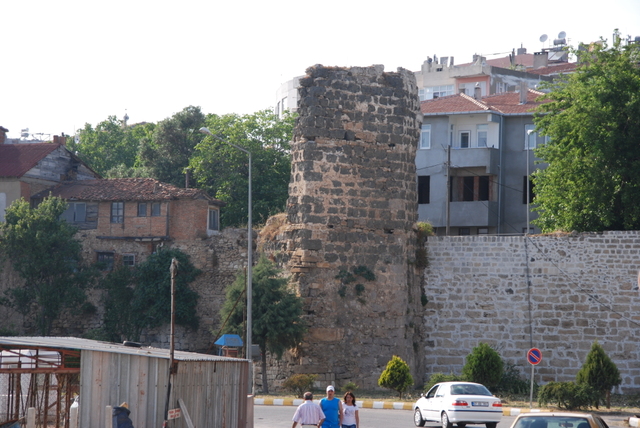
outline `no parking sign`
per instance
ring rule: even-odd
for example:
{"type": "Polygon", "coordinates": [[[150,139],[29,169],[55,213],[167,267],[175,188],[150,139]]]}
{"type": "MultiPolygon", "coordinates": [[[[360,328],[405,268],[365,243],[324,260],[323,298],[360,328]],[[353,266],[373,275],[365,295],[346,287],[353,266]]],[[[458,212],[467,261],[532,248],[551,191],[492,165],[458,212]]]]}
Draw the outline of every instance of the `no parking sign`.
{"type": "Polygon", "coordinates": [[[536,365],[540,363],[542,359],[542,353],[539,349],[535,348],[531,348],[527,353],[527,358],[528,362],[532,365],[536,365]]]}

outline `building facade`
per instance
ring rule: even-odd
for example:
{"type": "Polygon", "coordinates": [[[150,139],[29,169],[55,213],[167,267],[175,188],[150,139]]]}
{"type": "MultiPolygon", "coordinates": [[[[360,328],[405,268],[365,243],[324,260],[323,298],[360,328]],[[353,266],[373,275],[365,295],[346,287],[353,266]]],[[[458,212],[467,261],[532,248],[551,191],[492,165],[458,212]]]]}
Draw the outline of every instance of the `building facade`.
{"type": "Polygon", "coordinates": [[[536,233],[540,230],[530,225],[536,215],[530,211],[533,192],[528,176],[538,167],[533,149],[545,140],[537,135],[533,121],[533,111],[541,102],[537,100],[544,93],[524,88],[520,93],[512,92],[475,99],[465,94],[457,94],[421,102],[423,119],[420,143],[416,155],[416,165],[418,185],[418,215],[420,221],[429,221],[439,235],[506,234],[536,233]]]}

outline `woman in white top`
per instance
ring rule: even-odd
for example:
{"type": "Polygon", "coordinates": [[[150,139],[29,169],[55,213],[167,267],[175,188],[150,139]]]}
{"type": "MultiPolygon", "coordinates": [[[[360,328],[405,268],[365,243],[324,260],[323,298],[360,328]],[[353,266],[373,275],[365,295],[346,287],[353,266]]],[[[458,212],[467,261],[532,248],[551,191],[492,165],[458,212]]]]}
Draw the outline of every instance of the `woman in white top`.
{"type": "Polygon", "coordinates": [[[356,399],[354,394],[350,390],[344,394],[344,400],[342,422],[342,428],[359,428],[359,419],[358,408],[356,404],[356,399]]]}

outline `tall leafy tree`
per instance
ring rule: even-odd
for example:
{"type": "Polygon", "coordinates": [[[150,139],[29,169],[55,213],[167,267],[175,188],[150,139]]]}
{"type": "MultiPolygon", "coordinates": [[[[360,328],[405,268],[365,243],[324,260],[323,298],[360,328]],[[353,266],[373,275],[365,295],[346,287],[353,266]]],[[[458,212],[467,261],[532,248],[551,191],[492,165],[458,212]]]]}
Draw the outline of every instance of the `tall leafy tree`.
{"type": "MultiPolygon", "coordinates": [[[[303,301],[294,291],[288,288],[288,279],[280,276],[281,271],[269,260],[262,255],[253,270],[252,281],[252,341],[260,346],[261,354],[263,392],[268,394],[267,367],[266,355],[268,351],[280,358],[285,350],[296,347],[302,340],[307,328],[306,324],[301,317],[303,301]]],[[[246,277],[245,273],[239,273],[233,283],[227,288],[226,299],[221,312],[221,318],[224,325],[223,332],[242,335],[246,328],[245,314],[246,306],[245,290],[246,286],[246,277]]]]}
{"type": "Polygon", "coordinates": [[[93,281],[93,271],[83,265],[81,254],[81,244],[75,237],[76,230],[59,217],[67,207],[66,202],[58,197],[46,198],[36,208],[32,208],[28,202],[22,199],[15,202],[6,210],[5,223],[0,224],[0,257],[7,260],[24,281],[23,285],[8,290],[2,303],[13,307],[24,315],[34,315],[40,335],[47,335],[51,332],[52,324],[66,307],[78,307],[87,299],[84,290],[93,281]]]}
{"type": "Polygon", "coordinates": [[[597,409],[599,401],[604,401],[607,408],[610,408],[610,399],[611,389],[615,386],[619,385],[622,381],[618,368],[606,354],[602,347],[596,340],[592,345],[584,364],[578,372],[576,378],[576,383],[579,385],[587,384],[598,393],[598,398],[595,403],[597,409]]]}
{"type": "Polygon", "coordinates": [[[78,135],[79,141],[69,141],[68,146],[71,151],[76,152],[81,159],[102,176],[107,176],[110,170],[117,168],[121,170],[132,168],[136,165],[140,142],[153,128],[153,124],[145,124],[130,126],[125,126],[124,122],[114,116],[109,116],[107,120],[99,123],[94,129],[88,122],[78,135]]]}
{"type": "Polygon", "coordinates": [[[280,118],[270,110],[263,110],[255,113],[242,116],[234,114],[220,116],[212,115],[207,117],[206,125],[212,133],[218,137],[207,137],[198,144],[191,160],[191,167],[195,174],[199,187],[208,191],[210,195],[228,203],[221,213],[221,222],[228,226],[239,226],[247,223],[248,177],[248,155],[229,144],[233,144],[252,152],[252,213],[254,223],[263,223],[270,216],[285,210],[291,171],[290,145],[295,118],[289,115],[280,118]]]}
{"type": "Polygon", "coordinates": [[[550,137],[549,142],[538,148],[535,154],[549,165],[534,174],[538,219],[534,221],[545,232],[557,230],[571,231],[636,230],[640,228],[640,129],[640,68],[640,44],[623,44],[616,30],[617,37],[610,47],[604,40],[601,44],[594,44],[585,50],[572,50],[580,62],[576,72],[550,84],[549,102],[540,106],[535,121],[542,134],[550,137]]]}
{"type": "Polygon", "coordinates": [[[201,272],[192,265],[188,255],[177,249],[165,249],[153,254],[135,268],[122,267],[111,272],[101,281],[101,286],[105,291],[103,299],[105,309],[102,331],[95,334],[96,338],[114,341],[130,340],[137,341],[142,331],[147,328],[155,328],[169,323],[171,311],[171,277],[170,268],[172,259],[177,259],[178,265],[175,282],[176,323],[195,330],[199,324],[199,319],[196,313],[196,307],[199,296],[189,285],[201,272]]]}
{"type": "Polygon", "coordinates": [[[199,107],[190,106],[158,123],[154,131],[152,139],[145,139],[141,141],[139,156],[139,166],[147,167],[153,177],[161,181],[181,187],[185,186],[185,174],[196,145],[205,137],[197,131],[205,124],[205,117],[199,107]]]}

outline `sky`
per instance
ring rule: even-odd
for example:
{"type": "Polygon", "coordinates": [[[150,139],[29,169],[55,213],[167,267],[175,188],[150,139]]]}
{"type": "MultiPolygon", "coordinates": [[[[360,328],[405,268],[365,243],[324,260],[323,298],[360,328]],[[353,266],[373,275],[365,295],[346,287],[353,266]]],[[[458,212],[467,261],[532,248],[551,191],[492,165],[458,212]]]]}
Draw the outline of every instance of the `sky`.
{"type": "Polygon", "coordinates": [[[434,55],[454,57],[455,65],[470,62],[474,53],[497,58],[523,46],[530,54],[548,46],[563,30],[570,45],[612,38],[613,29],[618,28],[623,36],[640,36],[640,0],[611,0],[604,2],[541,0],[520,3],[509,0],[475,1],[395,0],[391,2],[351,0],[226,0],[182,0],[174,2],[152,0],[17,0],[4,2],[1,15],[0,59],[0,126],[9,129],[8,138],[18,138],[25,127],[32,134],[50,137],[64,133],[72,136],[87,123],[94,127],[111,116],[129,116],[129,123],[162,121],[188,106],[199,106],[205,114],[247,114],[275,106],[278,87],[317,63],[327,66],[368,66],[382,63],[388,72],[400,67],[416,72],[426,58],[434,55]],[[542,34],[549,36],[545,43],[539,42],[542,34]]]}

